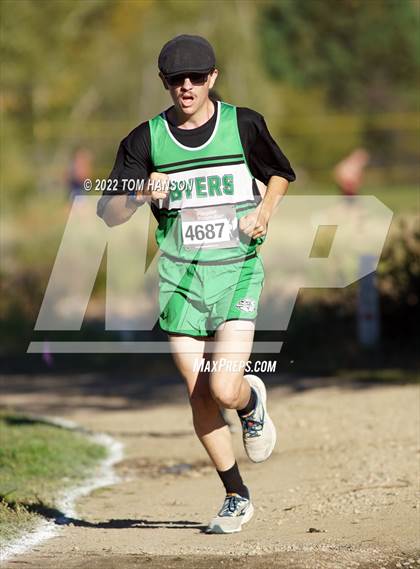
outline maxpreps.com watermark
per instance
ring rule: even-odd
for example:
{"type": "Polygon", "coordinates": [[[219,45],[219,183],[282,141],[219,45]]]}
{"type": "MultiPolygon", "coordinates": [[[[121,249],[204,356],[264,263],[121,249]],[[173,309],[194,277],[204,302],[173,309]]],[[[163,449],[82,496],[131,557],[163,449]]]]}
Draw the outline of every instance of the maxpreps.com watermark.
{"type": "Polygon", "coordinates": [[[239,372],[244,371],[248,373],[256,372],[254,373],[275,373],[277,362],[276,360],[258,360],[254,361],[248,360],[230,360],[226,358],[220,358],[216,360],[208,360],[204,358],[195,358],[193,366],[193,371],[198,372],[211,372],[211,373],[223,371],[232,372],[239,372]]]}

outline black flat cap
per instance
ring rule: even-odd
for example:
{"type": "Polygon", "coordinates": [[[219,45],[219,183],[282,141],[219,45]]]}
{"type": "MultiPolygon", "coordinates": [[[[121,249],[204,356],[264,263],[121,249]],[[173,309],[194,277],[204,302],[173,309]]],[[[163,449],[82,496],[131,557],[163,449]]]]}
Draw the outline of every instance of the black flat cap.
{"type": "Polygon", "coordinates": [[[200,73],[210,72],[215,67],[216,63],[214,51],[209,42],[204,37],[189,35],[178,35],[164,45],[159,55],[158,62],[159,69],[165,77],[169,77],[189,72],[200,73]]]}

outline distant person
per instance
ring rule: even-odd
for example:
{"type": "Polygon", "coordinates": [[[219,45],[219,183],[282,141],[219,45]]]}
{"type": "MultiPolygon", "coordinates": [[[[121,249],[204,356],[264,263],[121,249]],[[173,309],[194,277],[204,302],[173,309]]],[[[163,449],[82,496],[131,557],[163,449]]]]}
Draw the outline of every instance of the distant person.
{"type": "Polygon", "coordinates": [[[363,177],[365,169],[369,161],[370,157],[369,153],[363,148],[358,148],[353,151],[336,165],[333,171],[334,179],[338,186],[342,195],[346,197],[349,197],[358,195],[363,181],[363,177]]]}
{"type": "Polygon", "coordinates": [[[76,196],[87,195],[84,186],[84,181],[89,178],[91,178],[92,170],[92,153],[88,148],[82,147],[78,147],[74,151],[71,159],[67,177],[69,196],[72,202],[76,196]]]}

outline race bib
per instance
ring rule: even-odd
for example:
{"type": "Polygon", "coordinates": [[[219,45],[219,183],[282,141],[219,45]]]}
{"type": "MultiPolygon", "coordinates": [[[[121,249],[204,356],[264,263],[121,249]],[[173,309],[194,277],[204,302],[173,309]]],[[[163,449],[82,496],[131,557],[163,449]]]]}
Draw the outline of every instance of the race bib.
{"type": "Polygon", "coordinates": [[[234,205],[225,205],[213,206],[198,208],[190,208],[181,210],[181,217],[183,244],[186,249],[213,248],[223,248],[234,247],[239,245],[238,222],[234,205]]]}

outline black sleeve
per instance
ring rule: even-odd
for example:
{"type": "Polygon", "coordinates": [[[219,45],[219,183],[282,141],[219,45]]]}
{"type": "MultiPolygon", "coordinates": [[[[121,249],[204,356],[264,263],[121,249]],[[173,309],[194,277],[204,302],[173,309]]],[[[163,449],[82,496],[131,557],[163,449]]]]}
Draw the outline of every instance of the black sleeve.
{"type": "Polygon", "coordinates": [[[113,169],[107,178],[112,181],[117,179],[116,183],[112,182],[103,193],[97,204],[97,215],[102,218],[107,204],[113,195],[122,195],[126,193],[130,193],[130,188],[127,181],[124,185],[123,180],[146,181],[152,171],[150,130],[148,122],[144,122],[137,127],[125,138],[120,143],[113,169]]]}
{"type": "Polygon", "coordinates": [[[118,180],[116,186],[111,185],[112,191],[103,193],[120,194],[128,193],[128,183],[123,184],[123,180],[146,180],[152,171],[151,150],[151,141],[149,123],[145,122],[136,127],[125,139],[121,140],[113,168],[108,178],[112,180],[118,180]]]}
{"type": "Polygon", "coordinates": [[[271,176],[276,175],[284,178],[291,182],[295,180],[296,176],[288,160],[270,134],[264,119],[262,115],[248,108],[238,107],[237,112],[238,124],[240,137],[247,161],[249,167],[253,176],[258,179],[267,184],[271,176]]]}

